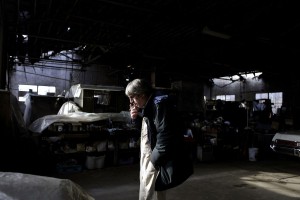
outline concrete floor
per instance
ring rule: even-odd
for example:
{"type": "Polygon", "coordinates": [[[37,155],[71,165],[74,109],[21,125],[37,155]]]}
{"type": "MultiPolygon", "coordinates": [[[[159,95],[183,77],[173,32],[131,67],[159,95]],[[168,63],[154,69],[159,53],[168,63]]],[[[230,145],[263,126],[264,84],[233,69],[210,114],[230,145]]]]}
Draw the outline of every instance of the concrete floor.
{"type": "MultiPolygon", "coordinates": [[[[285,200],[291,200],[300,199],[300,160],[296,158],[292,158],[283,156],[274,156],[273,158],[254,161],[245,160],[236,160],[195,162],[195,173],[183,184],[167,192],[167,199],[170,200],[229,200],[241,199],[246,200],[268,200],[272,199],[285,200]]],[[[80,173],[60,176],[60,178],[69,178],[79,185],[97,200],[137,200],[138,196],[139,180],[138,182],[139,167],[137,163],[132,165],[128,165],[91,170],[86,170],[80,173]]]]}

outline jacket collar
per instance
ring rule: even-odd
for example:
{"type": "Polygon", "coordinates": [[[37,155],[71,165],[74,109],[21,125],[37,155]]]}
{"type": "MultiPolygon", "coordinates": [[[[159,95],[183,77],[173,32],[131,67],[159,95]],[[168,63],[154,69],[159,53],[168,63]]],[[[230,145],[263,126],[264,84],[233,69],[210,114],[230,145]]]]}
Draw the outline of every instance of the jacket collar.
{"type": "Polygon", "coordinates": [[[142,111],[143,115],[144,116],[149,117],[151,114],[152,108],[152,104],[154,96],[155,95],[151,94],[148,99],[142,111]]]}

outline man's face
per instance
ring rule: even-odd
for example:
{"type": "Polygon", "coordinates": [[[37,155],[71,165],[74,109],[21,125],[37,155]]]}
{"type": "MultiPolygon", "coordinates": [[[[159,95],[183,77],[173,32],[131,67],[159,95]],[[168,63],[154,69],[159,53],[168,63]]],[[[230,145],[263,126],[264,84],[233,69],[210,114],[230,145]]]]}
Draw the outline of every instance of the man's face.
{"type": "Polygon", "coordinates": [[[134,106],[138,108],[143,108],[145,106],[146,102],[145,95],[131,95],[133,96],[129,96],[130,104],[132,106],[134,106]]]}

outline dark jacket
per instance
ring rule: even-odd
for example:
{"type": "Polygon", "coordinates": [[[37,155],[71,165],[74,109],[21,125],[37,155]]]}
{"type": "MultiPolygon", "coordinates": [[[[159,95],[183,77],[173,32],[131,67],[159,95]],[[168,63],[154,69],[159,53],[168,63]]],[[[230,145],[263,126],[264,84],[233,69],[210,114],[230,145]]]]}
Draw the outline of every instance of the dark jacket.
{"type": "Polygon", "coordinates": [[[152,150],[151,159],[152,164],[160,171],[156,183],[156,190],[161,191],[177,186],[186,180],[193,172],[193,163],[192,159],[186,150],[184,142],[184,130],[183,123],[177,111],[174,99],[167,95],[157,96],[152,95],[149,100],[143,111],[143,116],[147,118],[149,130],[148,131],[148,136],[152,150]]]}

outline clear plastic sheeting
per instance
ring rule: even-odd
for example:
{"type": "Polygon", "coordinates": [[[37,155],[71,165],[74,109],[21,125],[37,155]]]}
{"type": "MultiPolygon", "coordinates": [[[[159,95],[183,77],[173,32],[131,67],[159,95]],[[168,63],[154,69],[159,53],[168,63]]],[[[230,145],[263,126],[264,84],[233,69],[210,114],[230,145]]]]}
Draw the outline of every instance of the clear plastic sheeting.
{"type": "Polygon", "coordinates": [[[77,122],[77,123],[82,122],[93,122],[102,120],[117,121],[121,121],[125,122],[130,120],[128,113],[128,112],[123,111],[119,113],[97,113],[77,112],[60,115],[47,115],[43,117],[37,119],[30,125],[28,129],[32,132],[37,133],[41,133],[49,126],[53,123],[56,122],[64,122],[68,123],[77,122]]]}
{"type": "Polygon", "coordinates": [[[85,191],[79,185],[68,179],[62,179],[50,177],[35,175],[21,173],[9,172],[0,172],[0,199],[11,200],[29,199],[34,200],[40,200],[44,199],[51,200],[96,200],[85,191]]]}
{"type": "Polygon", "coordinates": [[[74,102],[72,101],[67,101],[69,102],[65,102],[61,107],[57,114],[59,115],[66,114],[70,113],[77,112],[81,111],[80,107],[74,102]]]}

